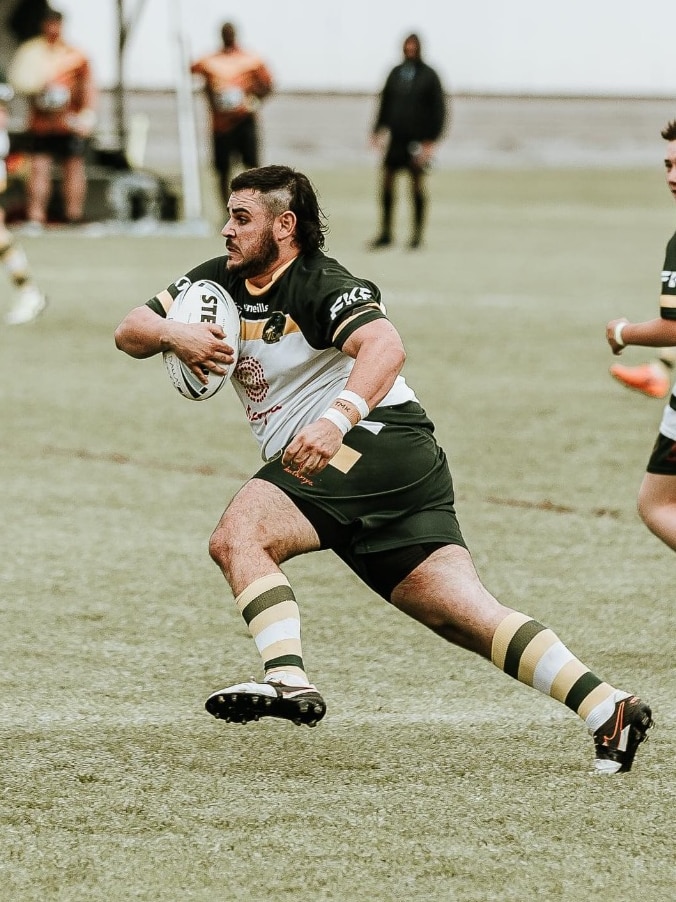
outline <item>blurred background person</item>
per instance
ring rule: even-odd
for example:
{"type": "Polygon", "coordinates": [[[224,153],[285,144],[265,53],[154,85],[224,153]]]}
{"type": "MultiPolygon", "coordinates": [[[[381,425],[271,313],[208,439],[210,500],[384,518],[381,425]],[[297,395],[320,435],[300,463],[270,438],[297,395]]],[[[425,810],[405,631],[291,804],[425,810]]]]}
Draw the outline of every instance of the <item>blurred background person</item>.
{"type": "Polygon", "coordinates": [[[192,64],[191,72],[203,79],[210,111],[213,148],[213,164],[218,177],[219,190],[224,208],[228,202],[233,157],[238,157],[244,169],[259,167],[259,141],[257,112],[261,101],[270,94],[273,88],[273,81],[269,70],[260,57],[238,46],[234,24],[227,22],[221,28],[222,48],[218,51],[201,58],[192,64]]]}
{"type": "Polygon", "coordinates": [[[11,62],[9,72],[10,82],[16,91],[26,96],[28,103],[27,131],[30,163],[26,186],[27,198],[27,231],[40,231],[47,220],[48,206],[52,191],[52,163],[57,160],[62,166],[64,218],[67,222],[76,224],[82,221],[87,188],[85,161],[91,135],[96,125],[97,92],[89,59],[83,52],[67,43],[62,37],[63,13],[49,8],[42,19],[40,35],[21,44],[11,62]]]}
{"type": "Polygon", "coordinates": [[[6,315],[5,320],[9,325],[16,325],[33,321],[46,307],[46,298],[32,279],[26,255],[22,247],[18,245],[12,234],[5,225],[5,214],[2,201],[7,185],[7,170],[5,160],[11,148],[7,129],[8,121],[7,105],[13,96],[13,91],[0,74],[0,260],[16,290],[16,299],[14,304],[6,315]]]}
{"type": "Polygon", "coordinates": [[[413,220],[409,248],[418,248],[422,240],[427,204],[424,177],[432,161],[437,143],[449,118],[446,98],[438,73],[422,60],[420,39],[415,33],[405,38],[403,46],[404,61],[391,70],[380,95],[379,104],[371,138],[374,148],[384,154],[380,192],[381,220],[380,234],[369,244],[373,249],[389,246],[392,241],[392,222],[395,199],[395,176],[403,168],[409,172],[413,220]]]}

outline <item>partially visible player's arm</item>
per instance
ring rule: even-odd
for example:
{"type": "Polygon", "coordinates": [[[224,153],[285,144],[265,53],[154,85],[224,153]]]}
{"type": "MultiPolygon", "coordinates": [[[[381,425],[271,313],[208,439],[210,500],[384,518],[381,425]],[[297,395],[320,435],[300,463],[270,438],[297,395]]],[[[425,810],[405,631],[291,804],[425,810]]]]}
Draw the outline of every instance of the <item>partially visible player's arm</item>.
{"type": "MultiPolygon", "coordinates": [[[[168,334],[171,330],[173,324],[167,322],[166,318],[151,309],[148,305],[144,304],[131,310],[124,318],[115,331],[114,335],[116,347],[131,356],[140,359],[150,357],[163,351],[171,349],[168,334]]],[[[157,300],[167,314],[173,300],[170,293],[165,290],[156,295],[157,300]]]]}
{"type": "MultiPolygon", "coordinates": [[[[146,304],[131,310],[115,330],[115,343],[118,349],[137,359],[144,359],[168,350],[174,351],[199,377],[200,367],[207,367],[210,371],[220,374],[224,372],[220,364],[232,364],[232,349],[221,340],[226,336],[220,326],[212,323],[194,323],[189,325],[166,319],[146,304]]],[[[174,301],[168,290],[163,290],[156,297],[166,314],[174,301]]]]}
{"type": "Polygon", "coordinates": [[[659,348],[669,346],[676,346],[676,319],[668,319],[661,317],[649,321],[633,323],[623,318],[611,320],[606,327],[606,336],[609,344],[614,354],[618,356],[626,345],[632,345],[659,348]]]}
{"type": "Polygon", "coordinates": [[[355,359],[355,363],[346,385],[346,390],[352,391],[365,399],[370,411],[385,397],[392,387],[405,362],[406,354],[400,335],[388,319],[377,319],[360,327],[349,336],[342,347],[342,352],[355,359]]]}
{"type": "Polygon", "coordinates": [[[340,449],[344,433],[384,398],[392,387],[405,361],[405,350],[401,339],[394,326],[386,319],[380,318],[362,325],[349,335],[342,347],[342,351],[356,361],[341,396],[322,417],[302,429],[286,447],[282,460],[283,464],[302,473],[319,473],[340,449]],[[365,401],[368,410],[358,409],[365,401]],[[355,397],[349,399],[349,393],[353,393],[355,397]],[[342,397],[348,392],[348,400],[342,397]]]}

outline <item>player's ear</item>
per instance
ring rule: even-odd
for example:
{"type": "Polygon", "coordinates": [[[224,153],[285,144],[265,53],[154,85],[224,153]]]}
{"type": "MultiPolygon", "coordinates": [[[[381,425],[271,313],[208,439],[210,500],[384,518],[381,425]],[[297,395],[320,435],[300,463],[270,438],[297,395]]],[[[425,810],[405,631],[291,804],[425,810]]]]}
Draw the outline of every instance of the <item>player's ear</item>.
{"type": "Polygon", "coordinates": [[[278,240],[283,240],[286,238],[293,237],[296,226],[296,215],[291,211],[285,211],[276,218],[275,225],[275,234],[278,240]]]}

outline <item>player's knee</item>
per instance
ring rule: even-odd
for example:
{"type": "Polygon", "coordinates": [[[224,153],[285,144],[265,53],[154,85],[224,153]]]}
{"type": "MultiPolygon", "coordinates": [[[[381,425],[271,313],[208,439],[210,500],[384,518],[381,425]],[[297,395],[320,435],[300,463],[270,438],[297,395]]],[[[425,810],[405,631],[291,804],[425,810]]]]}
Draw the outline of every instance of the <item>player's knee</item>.
{"type": "MultiPolygon", "coordinates": [[[[208,549],[211,558],[221,569],[226,568],[233,555],[236,543],[236,531],[227,517],[217,525],[210,537],[208,549]]],[[[241,542],[241,533],[239,538],[241,542]]]]}
{"type": "Polygon", "coordinates": [[[653,525],[660,506],[656,503],[652,493],[645,491],[642,487],[639,491],[637,502],[637,508],[640,518],[649,529],[653,530],[653,525]]]}

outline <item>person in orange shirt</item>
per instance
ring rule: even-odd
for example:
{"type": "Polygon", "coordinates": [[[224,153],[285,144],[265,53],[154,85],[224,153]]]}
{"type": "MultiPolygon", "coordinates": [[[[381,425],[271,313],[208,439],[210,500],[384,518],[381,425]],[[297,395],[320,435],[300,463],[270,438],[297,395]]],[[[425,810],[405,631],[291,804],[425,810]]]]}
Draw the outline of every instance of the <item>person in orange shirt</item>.
{"type": "Polygon", "coordinates": [[[245,169],[259,167],[259,147],[257,113],[261,101],[273,90],[272,75],[260,57],[238,47],[235,26],[228,21],[221,28],[222,49],[198,60],[191,65],[191,72],[203,79],[210,110],[213,141],[213,163],[218,176],[220,194],[225,208],[229,197],[232,158],[236,153],[245,169]]]}
{"type": "Polygon", "coordinates": [[[97,93],[89,60],[81,51],[65,42],[62,36],[63,14],[50,8],[41,22],[41,35],[25,42],[18,49],[10,65],[9,78],[15,90],[27,97],[29,107],[27,128],[30,144],[30,168],[27,184],[27,221],[37,232],[47,220],[47,209],[52,187],[51,177],[53,160],[61,163],[63,171],[63,194],[65,219],[75,224],[82,221],[87,188],[85,160],[89,139],[96,124],[97,93]]]}

